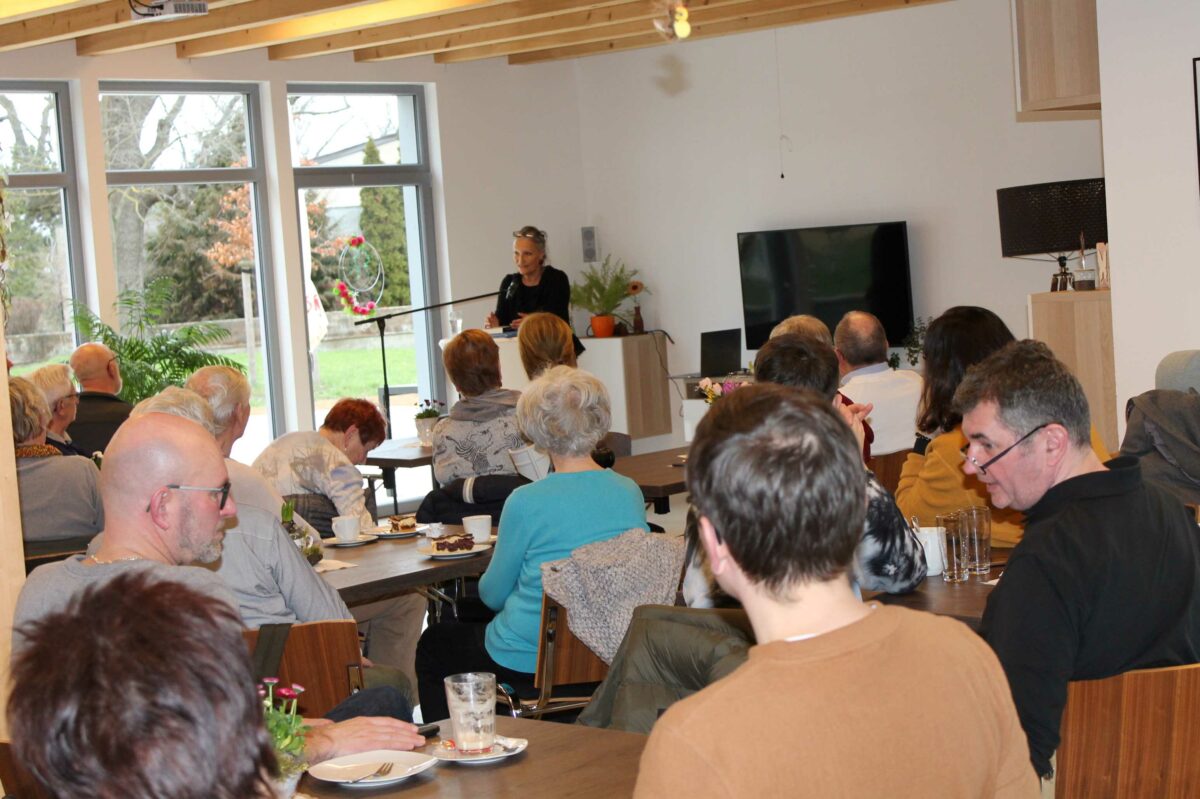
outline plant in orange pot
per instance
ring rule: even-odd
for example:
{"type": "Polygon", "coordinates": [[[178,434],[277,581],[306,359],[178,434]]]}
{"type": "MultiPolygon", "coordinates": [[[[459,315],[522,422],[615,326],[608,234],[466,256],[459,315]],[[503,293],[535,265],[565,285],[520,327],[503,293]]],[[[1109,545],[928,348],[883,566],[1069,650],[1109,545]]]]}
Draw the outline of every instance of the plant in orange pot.
{"type": "Polygon", "coordinates": [[[606,337],[612,335],[618,315],[617,310],[630,296],[629,287],[639,270],[629,270],[618,258],[614,263],[611,255],[607,255],[600,266],[591,265],[583,272],[581,281],[574,284],[571,289],[571,304],[592,313],[591,327],[594,337],[606,337]]]}

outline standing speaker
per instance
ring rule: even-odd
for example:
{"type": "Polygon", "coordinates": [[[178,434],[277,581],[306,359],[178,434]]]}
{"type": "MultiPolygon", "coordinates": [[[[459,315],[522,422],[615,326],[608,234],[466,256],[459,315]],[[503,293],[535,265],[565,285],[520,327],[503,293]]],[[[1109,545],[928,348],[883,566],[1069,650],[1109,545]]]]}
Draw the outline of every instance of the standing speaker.
{"type": "Polygon", "coordinates": [[[584,263],[593,263],[598,261],[595,227],[591,226],[581,227],[582,254],[584,263]]]}

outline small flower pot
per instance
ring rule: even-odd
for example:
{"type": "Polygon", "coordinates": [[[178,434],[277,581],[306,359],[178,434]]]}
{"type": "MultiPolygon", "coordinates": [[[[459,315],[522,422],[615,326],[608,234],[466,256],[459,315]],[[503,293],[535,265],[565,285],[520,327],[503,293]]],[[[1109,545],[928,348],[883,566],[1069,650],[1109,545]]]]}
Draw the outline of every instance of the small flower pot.
{"type": "Polygon", "coordinates": [[[616,317],[611,315],[591,316],[591,328],[594,337],[610,337],[613,335],[616,321],[616,317]]]}
{"type": "Polygon", "coordinates": [[[428,417],[424,418],[416,418],[415,423],[418,439],[421,446],[428,447],[432,447],[432,430],[438,420],[438,417],[428,417]]]}

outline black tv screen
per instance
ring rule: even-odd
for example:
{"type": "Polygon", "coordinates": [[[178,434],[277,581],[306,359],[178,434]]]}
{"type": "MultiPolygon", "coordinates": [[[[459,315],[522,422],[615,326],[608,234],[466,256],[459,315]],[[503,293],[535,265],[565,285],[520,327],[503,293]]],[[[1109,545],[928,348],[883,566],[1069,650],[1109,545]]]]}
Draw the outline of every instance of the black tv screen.
{"type": "Polygon", "coordinates": [[[747,349],[759,349],[777,323],[794,314],[810,314],[824,321],[832,331],[846,311],[867,310],[882,320],[890,344],[898,347],[912,329],[913,317],[906,225],[905,221],[738,233],[738,240],[746,343],[747,349]]]}

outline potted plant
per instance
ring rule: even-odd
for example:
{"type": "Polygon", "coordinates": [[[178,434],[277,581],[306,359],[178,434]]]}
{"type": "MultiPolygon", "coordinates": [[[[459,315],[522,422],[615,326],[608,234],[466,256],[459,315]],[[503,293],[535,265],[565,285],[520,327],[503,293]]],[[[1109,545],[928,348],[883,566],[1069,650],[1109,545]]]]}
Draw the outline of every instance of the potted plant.
{"type": "Polygon", "coordinates": [[[320,540],[295,522],[294,515],[295,502],[287,499],[281,506],[281,523],[293,542],[311,564],[315,566],[323,557],[320,540]]]}
{"type": "Polygon", "coordinates": [[[445,406],[444,402],[434,399],[424,399],[419,404],[415,419],[416,428],[420,445],[424,447],[432,447],[432,429],[440,417],[445,406]]]}
{"type": "Polygon", "coordinates": [[[618,258],[614,264],[611,255],[607,255],[600,266],[591,265],[583,272],[581,281],[571,285],[571,304],[592,313],[591,325],[593,336],[606,337],[613,335],[618,308],[631,296],[630,286],[639,270],[629,270],[618,258]]]}
{"type": "Polygon", "coordinates": [[[290,687],[280,686],[278,677],[263,678],[259,692],[263,702],[263,719],[275,751],[278,770],[275,777],[277,795],[282,799],[287,799],[293,796],[301,776],[307,765],[304,750],[306,737],[309,729],[297,712],[298,697],[304,691],[304,687],[294,684],[290,687]]]}

